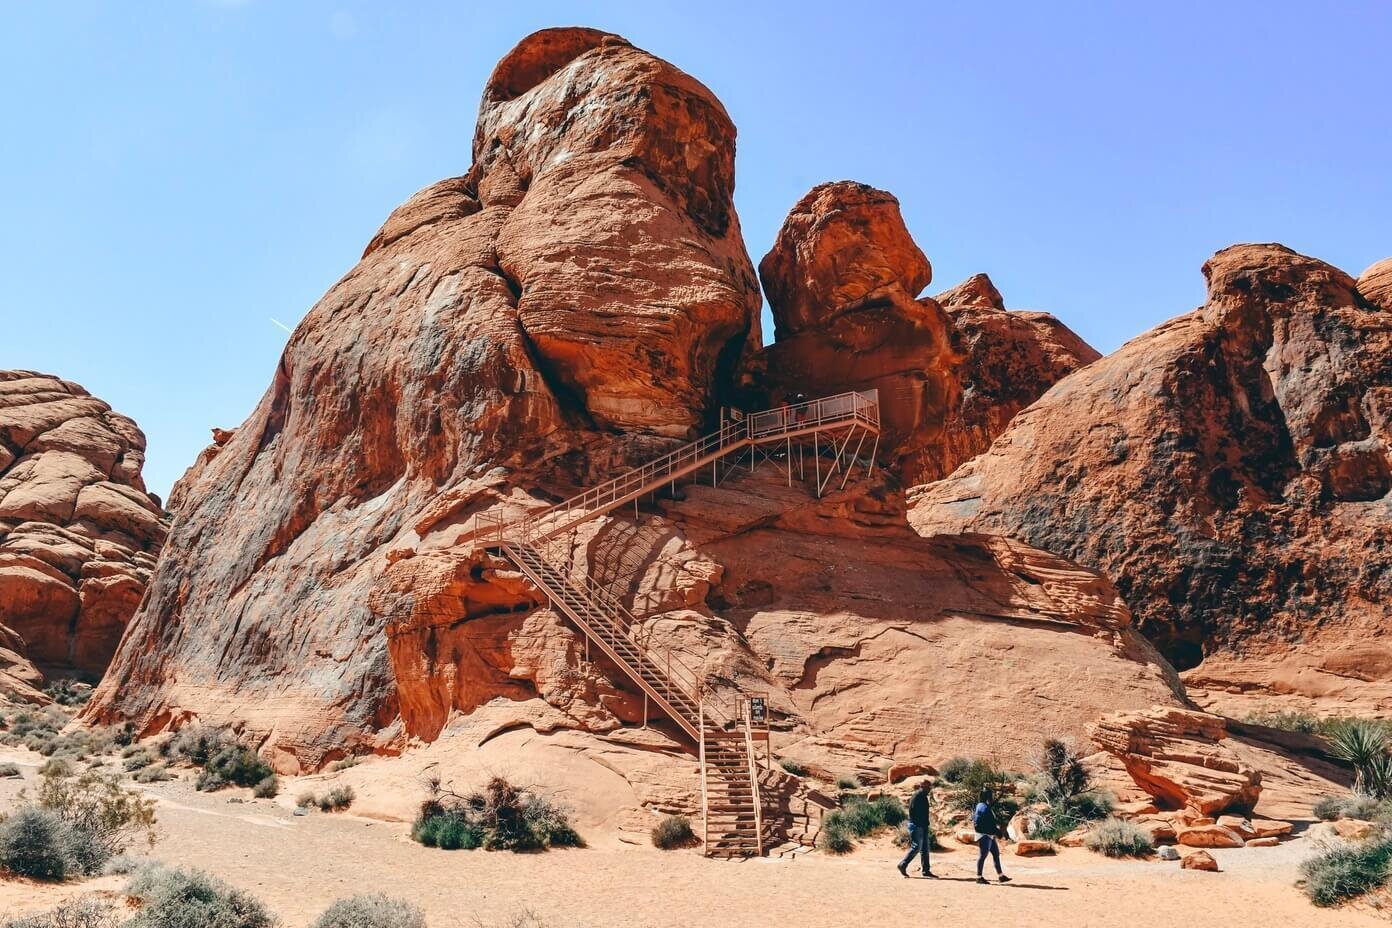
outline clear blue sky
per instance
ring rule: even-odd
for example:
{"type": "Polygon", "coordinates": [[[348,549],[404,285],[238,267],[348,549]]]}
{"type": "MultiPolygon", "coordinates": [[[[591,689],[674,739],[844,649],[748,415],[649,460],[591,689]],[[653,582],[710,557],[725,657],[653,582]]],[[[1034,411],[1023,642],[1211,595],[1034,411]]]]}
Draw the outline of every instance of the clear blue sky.
{"type": "Polygon", "coordinates": [[[421,186],[467,170],[479,92],[495,61],[531,30],[576,23],[616,31],[700,78],[723,100],[739,129],[736,197],[749,251],[758,262],[790,206],[814,183],[850,177],[893,191],[936,273],[932,293],[978,271],[990,272],[1012,307],[1052,310],[1103,351],[1202,300],[1201,261],[1230,242],[1277,240],[1355,272],[1392,253],[1392,3],[1067,3],[489,3],[377,3],[240,0],[88,4],[53,1],[0,3],[0,82],[6,142],[0,149],[0,366],[45,370],[79,382],[140,422],[150,439],[147,483],[162,495],[208,441],[209,427],[240,424],[266,388],[287,335],[270,318],[292,325],[355,260],[388,211],[421,186]]]}

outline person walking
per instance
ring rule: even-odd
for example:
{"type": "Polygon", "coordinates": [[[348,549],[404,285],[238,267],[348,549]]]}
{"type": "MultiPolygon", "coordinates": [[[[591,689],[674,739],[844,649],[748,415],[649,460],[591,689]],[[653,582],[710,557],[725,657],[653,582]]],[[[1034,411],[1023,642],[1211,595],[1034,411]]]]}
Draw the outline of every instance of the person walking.
{"type": "Polygon", "coordinates": [[[979,856],[977,864],[977,882],[983,884],[988,883],[983,874],[984,866],[988,853],[991,857],[1000,883],[1008,883],[1011,879],[1004,874],[1001,866],[999,846],[997,838],[1000,828],[992,808],[992,795],[989,788],[982,788],[973,817],[975,836],[979,849],[979,856]]]}
{"type": "Polygon", "coordinates": [[[930,868],[930,848],[933,841],[933,836],[930,813],[929,788],[929,780],[923,779],[918,785],[910,800],[908,814],[908,831],[910,842],[908,852],[897,867],[902,876],[908,877],[907,868],[917,854],[921,856],[921,872],[924,877],[935,878],[930,868]]]}

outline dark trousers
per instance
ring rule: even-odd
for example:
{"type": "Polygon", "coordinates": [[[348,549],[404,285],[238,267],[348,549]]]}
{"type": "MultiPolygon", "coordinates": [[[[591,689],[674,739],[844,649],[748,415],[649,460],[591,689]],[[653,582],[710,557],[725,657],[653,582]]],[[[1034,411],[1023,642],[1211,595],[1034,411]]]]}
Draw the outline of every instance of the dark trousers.
{"type": "Polygon", "coordinates": [[[918,826],[909,822],[908,829],[910,843],[908,851],[899,865],[900,869],[906,869],[918,853],[921,857],[921,866],[922,872],[927,873],[930,869],[930,848],[932,841],[931,829],[926,826],[918,826]]]}
{"type": "Polygon", "coordinates": [[[982,876],[985,863],[988,853],[992,858],[997,874],[1003,873],[1000,861],[999,846],[996,837],[982,836],[977,841],[980,851],[977,866],[978,877],[982,876]]]}

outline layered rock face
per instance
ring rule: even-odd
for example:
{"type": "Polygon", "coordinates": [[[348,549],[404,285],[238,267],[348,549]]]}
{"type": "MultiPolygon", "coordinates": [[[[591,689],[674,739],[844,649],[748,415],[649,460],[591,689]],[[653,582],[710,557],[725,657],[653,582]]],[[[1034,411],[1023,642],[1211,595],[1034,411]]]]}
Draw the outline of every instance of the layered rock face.
{"type": "Polygon", "coordinates": [[[1181,668],[1203,663],[1210,682],[1239,666],[1257,670],[1236,683],[1314,694],[1340,690],[1352,681],[1392,682],[1392,648],[1383,641],[1392,594],[1388,556],[1392,530],[1392,303],[1388,298],[1389,264],[1374,265],[1358,282],[1338,269],[1278,245],[1242,245],[1223,250],[1205,264],[1209,298],[1204,306],[1133,340],[1117,352],[1065,378],[1016,418],[988,451],[913,494],[911,522],[923,533],[1004,532],[1094,567],[1114,578],[1145,632],[1181,668]]]}
{"type": "MultiPolygon", "coordinates": [[[[915,767],[940,763],[966,745],[1014,763],[1025,764],[1037,750],[1040,729],[1082,740],[1088,722],[1107,710],[1183,704],[1182,689],[1172,669],[1136,631],[1114,587],[1102,576],[1027,545],[986,535],[923,540],[909,528],[892,477],[856,481],[821,500],[774,463],[716,486],[688,485],[677,499],[661,499],[638,519],[617,513],[588,524],[562,543],[573,571],[615,590],[641,623],[641,637],[721,687],[768,695],[777,752],[832,776],[856,773],[878,778],[886,764],[915,767]]],[[[510,724],[616,733],[643,720],[642,694],[539,597],[512,565],[453,545],[455,532],[427,532],[413,550],[397,552],[376,599],[396,617],[388,631],[404,729],[431,741],[463,715],[509,713],[510,724]]],[[[679,747],[681,735],[653,712],[649,723],[679,747]]]]}
{"type": "Polygon", "coordinates": [[[1061,377],[1098,358],[1097,353],[1049,314],[1007,312],[999,293],[984,274],[976,276],[936,298],[917,298],[932,276],[930,264],[905,228],[898,201],[888,193],[853,181],[819,185],[794,206],[759,269],[776,323],[776,342],[751,360],[745,379],[761,385],[763,401],[832,394],[850,389],[878,389],[884,426],[881,450],[910,485],[944,476],[963,461],[984,450],[1011,418],[1061,377]]]}
{"type": "Polygon", "coordinates": [[[757,338],[758,288],[732,206],[735,129],[716,98],[696,80],[617,37],[586,29],[561,29],[531,35],[499,63],[483,93],[470,173],[424,189],[391,214],[356,266],[321,299],[292,335],[269,390],[249,419],[203,456],[172,494],[179,517],[145,603],[88,712],[94,718],[128,716],[153,726],[194,714],[234,716],[294,757],[318,760],[327,743],[339,750],[362,742],[399,715],[383,616],[369,607],[368,594],[386,566],[385,552],[425,523],[435,528],[468,518],[473,481],[508,472],[514,481],[581,481],[703,426],[715,404],[711,386],[757,338]]]}
{"type": "MultiPolygon", "coordinates": [[[[30,371],[0,371],[0,622],[10,627],[3,648],[53,673],[98,677],[105,669],[144,592],[168,528],[159,500],[146,491],[141,477],[146,439],[136,424],[76,384],[30,371]]],[[[36,682],[30,668],[19,674],[30,685],[36,682]]]]}

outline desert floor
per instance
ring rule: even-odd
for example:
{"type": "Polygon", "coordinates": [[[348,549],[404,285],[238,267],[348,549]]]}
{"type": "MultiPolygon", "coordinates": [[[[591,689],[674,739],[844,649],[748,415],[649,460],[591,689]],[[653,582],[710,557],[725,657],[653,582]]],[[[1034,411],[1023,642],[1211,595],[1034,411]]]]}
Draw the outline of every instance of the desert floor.
{"type": "MultiPolygon", "coordinates": [[[[1214,851],[1223,873],[1183,872],[1175,862],[1117,862],[1077,848],[1050,858],[1020,859],[1005,853],[1004,864],[1016,881],[1007,886],[974,884],[974,848],[951,850],[935,856],[936,881],[901,878],[892,865],[900,853],[886,840],[867,844],[848,857],[835,858],[816,853],[792,861],[763,859],[735,862],[708,860],[695,851],[664,852],[626,846],[600,835],[595,847],[525,854],[429,850],[410,842],[405,825],[343,814],[292,814],[296,783],[288,780],[279,800],[252,800],[244,789],[201,795],[185,780],[143,787],[158,800],[160,838],[150,855],[164,862],[200,867],[259,896],[292,928],[306,926],[335,898],[374,890],[408,898],[426,910],[432,928],[532,928],[597,928],[610,925],[716,928],[763,925],[840,928],[850,924],[988,926],[1192,926],[1251,924],[1327,926],[1381,925],[1387,922],[1369,910],[1319,910],[1294,885],[1300,860],[1317,849],[1313,838],[1299,837],[1276,848],[1214,851]]],[[[0,912],[10,915],[39,911],[84,892],[103,892],[118,900],[124,877],[105,877],[79,883],[51,885],[0,879],[0,912]]],[[[28,752],[0,749],[0,758],[25,764],[25,780],[32,780],[39,757],[28,752]]],[[[22,780],[0,780],[0,810],[13,809],[22,780]]]]}

